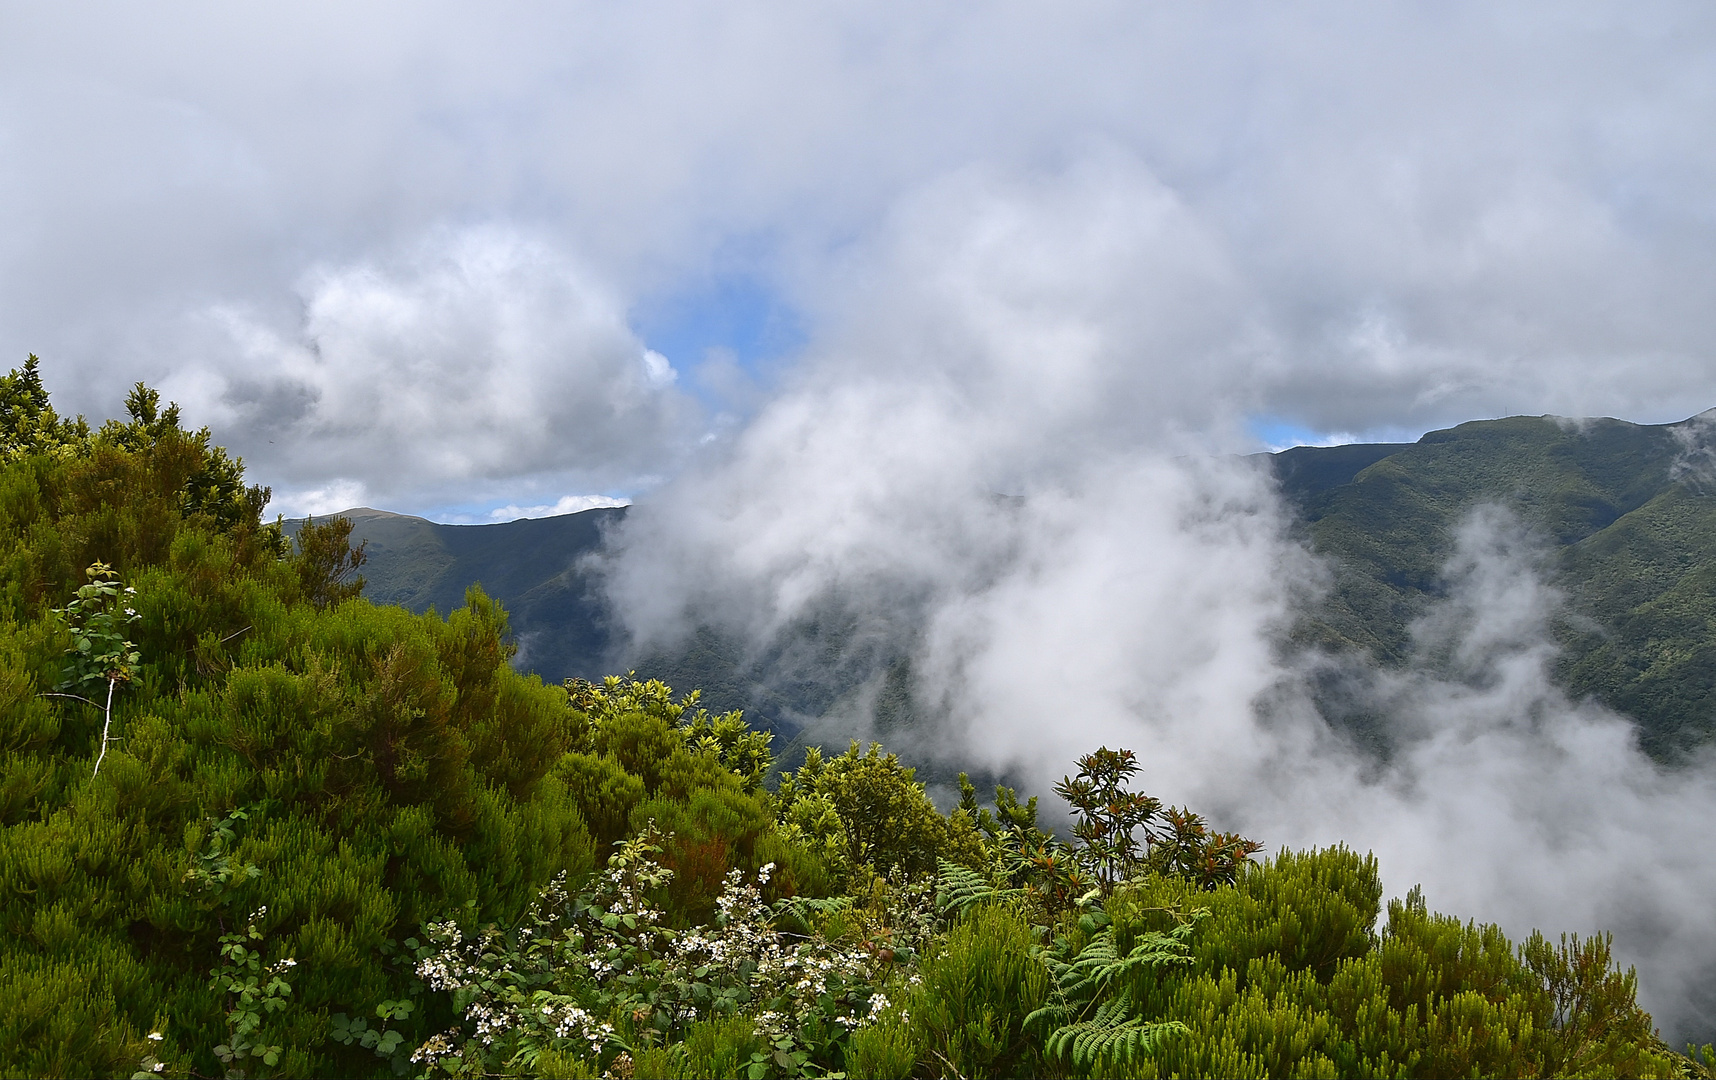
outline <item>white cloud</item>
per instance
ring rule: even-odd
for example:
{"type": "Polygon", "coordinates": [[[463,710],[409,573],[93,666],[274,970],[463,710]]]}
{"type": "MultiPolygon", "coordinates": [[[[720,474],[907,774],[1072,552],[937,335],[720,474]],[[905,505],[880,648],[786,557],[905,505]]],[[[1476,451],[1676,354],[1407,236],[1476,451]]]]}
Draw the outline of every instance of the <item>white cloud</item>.
{"type": "Polygon", "coordinates": [[[630,506],[630,500],[597,495],[568,495],[562,497],[552,504],[525,506],[510,505],[490,510],[487,516],[491,521],[502,522],[526,518],[538,518],[568,515],[591,509],[630,506]]]}
{"type": "MultiPolygon", "coordinates": [[[[287,338],[305,267],[383,264],[436,230],[495,220],[586,265],[619,309],[737,266],[810,312],[813,340],[854,282],[846,259],[942,192],[1084,174],[1089,192],[1156,189],[1150,199],[1069,217],[1124,244],[1168,205],[1189,266],[1218,270],[1226,291],[1206,301],[1267,350],[1251,364],[1218,369],[1277,415],[1319,432],[1424,427],[1507,411],[1678,420],[1716,401],[1706,283],[1716,269],[1716,224],[1703,208],[1716,174],[1716,149],[1693,137],[1716,102],[1710,62],[1716,22],[1704,5],[1562,6],[1527,13],[1475,3],[1353,12],[1343,7],[1156,8],[1102,3],[1046,10],[926,4],[903,16],[856,5],[789,10],[740,4],[605,8],[519,4],[481,13],[434,3],[404,9],[307,6],[240,17],[213,8],[109,13],[95,21],[51,7],[11,13],[0,60],[0,347],[44,354],[52,384],[74,408],[107,412],[133,377],[163,380],[182,370],[195,339],[183,316],[216,303],[241,308],[287,338]]],[[[1170,262],[1106,262],[1143,305],[1207,302],[1150,270],[1170,262]]],[[[1060,259],[1054,215],[995,229],[1037,228],[1036,257],[1060,259]]],[[[1123,307],[1090,311],[1095,321],[1128,319],[1123,307]]],[[[934,218],[918,212],[927,245],[938,235],[934,218]]]]}
{"type": "Polygon", "coordinates": [[[236,364],[212,353],[204,365],[181,368],[163,382],[163,390],[224,429],[240,432],[239,448],[290,487],[332,474],[360,483],[368,498],[396,502],[436,491],[540,477],[577,478],[604,486],[625,484],[673,459],[695,410],[672,387],[674,373],[664,358],[645,349],[628,328],[614,299],[562,255],[507,231],[483,229],[439,233],[385,261],[317,268],[300,285],[304,304],[301,325],[279,330],[247,310],[220,306],[204,317],[223,332],[236,364]]]}
{"type": "Polygon", "coordinates": [[[266,512],[292,518],[327,515],[363,506],[367,500],[366,490],[362,482],[346,479],[337,479],[322,486],[305,489],[275,490],[266,512]]]}

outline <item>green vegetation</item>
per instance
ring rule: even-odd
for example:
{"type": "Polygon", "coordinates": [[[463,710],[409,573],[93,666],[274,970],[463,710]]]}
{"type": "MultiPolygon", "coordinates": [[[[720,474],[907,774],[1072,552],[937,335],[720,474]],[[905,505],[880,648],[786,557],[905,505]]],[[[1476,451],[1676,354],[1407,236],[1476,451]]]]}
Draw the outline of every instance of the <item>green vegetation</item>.
{"type": "Polygon", "coordinates": [[[907,765],[876,746],[807,754],[800,769],[777,775],[768,735],[654,681],[617,677],[552,686],[512,669],[506,613],[474,587],[445,617],[372,604],[357,594],[363,557],[341,519],[311,523],[292,540],[259,517],[267,492],[243,484],[242,467],[140,385],[126,402],[130,420],[91,428],[55,417],[32,362],[0,383],[0,1074],[38,1076],[642,1076],[1693,1075],[1704,1066],[1661,1047],[1604,938],[1510,943],[1499,930],[1431,915],[1417,894],[1383,908],[1375,861],[1341,848],[1252,860],[1258,846],[1130,789],[1132,754],[1097,749],[1060,786],[1076,809],[1069,845],[1041,825],[1035,804],[1002,787],[986,807],[966,782],[960,806],[941,814],[907,765]]]}
{"type": "MultiPolygon", "coordinates": [[[[367,508],[350,509],[339,517],[352,523],[348,540],[365,550],[363,595],[376,603],[396,604],[414,612],[446,612],[463,605],[464,592],[473,582],[506,608],[520,650],[514,665],[551,682],[598,678],[607,671],[630,667],[671,685],[700,687],[705,703],[721,710],[744,710],[750,724],[791,739],[807,721],[837,709],[844,697],[860,690],[878,667],[886,668],[885,685],[875,705],[880,729],[910,712],[907,658],[875,649],[849,618],[826,610],[791,624],[775,647],[756,654],[734,633],[701,626],[681,641],[640,656],[621,657],[613,630],[617,625],[589,559],[600,553],[607,532],[625,519],[626,507],[488,525],[450,525],[367,508]]],[[[287,536],[295,537],[306,522],[292,519],[282,523],[287,536]]]]}
{"type": "MultiPolygon", "coordinates": [[[[1403,663],[1411,649],[1410,624],[1444,588],[1440,576],[1460,521],[1479,503],[1499,503],[1513,509],[1547,548],[1546,570],[1568,597],[1568,613],[1556,630],[1564,650],[1558,675],[1574,696],[1592,695],[1639,721],[1642,746],[1661,760],[1674,760],[1716,735],[1716,502],[1705,419],[1649,427],[1610,419],[1571,422],[1549,417],[1512,417],[1428,433],[1416,444],[1289,449],[1272,459],[1284,491],[1299,508],[1314,549],[1333,558],[1334,588],[1327,602],[1304,618],[1296,632],[1298,643],[1362,649],[1384,663],[1403,663]]],[[[1360,735],[1385,746],[1389,735],[1363,716],[1351,718],[1360,735]]]]}
{"type": "MultiPolygon", "coordinates": [[[[600,549],[604,529],[624,519],[625,508],[601,508],[565,516],[488,525],[448,525],[367,508],[355,508],[332,520],[349,522],[348,542],[365,553],[363,595],[378,604],[395,604],[415,612],[448,612],[463,605],[465,590],[475,582],[505,607],[522,652],[522,666],[553,683],[569,677],[593,678],[601,675],[608,650],[607,617],[594,581],[580,560],[600,549]]],[[[286,534],[296,539],[304,521],[285,521],[286,534]]]]}

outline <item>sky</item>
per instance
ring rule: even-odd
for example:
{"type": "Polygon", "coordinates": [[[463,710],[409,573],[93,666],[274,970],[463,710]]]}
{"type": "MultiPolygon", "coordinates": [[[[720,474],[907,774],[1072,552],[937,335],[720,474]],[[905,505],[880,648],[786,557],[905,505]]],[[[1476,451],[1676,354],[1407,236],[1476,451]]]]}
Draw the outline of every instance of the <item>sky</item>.
{"type": "Polygon", "coordinates": [[[1012,335],[1036,314],[1077,327],[1017,335],[1017,364],[1050,368],[1071,341],[1100,352],[1084,389],[1181,436],[1233,451],[1345,439],[1395,439],[1475,417],[1547,412],[1669,422],[1716,404],[1711,311],[1716,17],[1703,5],[1228,5],[915,5],[910,14],[854,4],[300,5],[271,10],[187,3],[169,7],[5,5],[0,65],[0,348],[39,355],[63,408],[109,416],[137,378],[158,385],[247,460],[287,514],[364,502],[450,520],[594,497],[635,498],[702,459],[805,370],[862,336],[908,365],[929,303],[960,302],[960,289],[991,289],[984,333],[1012,335]]]}
{"type": "MultiPolygon", "coordinates": [[[[1667,1034],[1716,1038],[1716,864],[1699,857],[1716,803],[1716,760],[1665,771],[1638,752],[1630,721],[1554,685],[1552,620],[1566,598],[1545,572],[1541,540],[1493,506],[1463,524],[1410,663],[1383,671],[1361,656],[1284,655],[1279,630],[1329,579],[1248,454],[1296,443],[1405,439],[1471,419],[1526,413],[1679,422],[1716,403],[1716,9],[1706,4],[841,4],[396,4],[0,6],[0,348],[37,355],[61,411],[111,416],[136,379],[160,387],[274,490],[273,513],[324,513],[358,505],[471,523],[633,502],[603,559],[605,587],[638,649],[715,623],[764,656],[806,618],[839,607],[865,642],[912,657],[914,697],[941,720],[921,740],[1041,791],[1099,742],[1138,749],[1145,789],[1278,847],[1345,842],[1378,853],[1390,896],[1422,882],[1431,906],[1526,931],[1611,929],[1667,1034]],[[1387,766],[1352,755],[1317,713],[1311,686],[1332,665],[1347,672],[1402,739],[1387,766]]],[[[845,719],[864,731],[862,693],[845,719]]]]}

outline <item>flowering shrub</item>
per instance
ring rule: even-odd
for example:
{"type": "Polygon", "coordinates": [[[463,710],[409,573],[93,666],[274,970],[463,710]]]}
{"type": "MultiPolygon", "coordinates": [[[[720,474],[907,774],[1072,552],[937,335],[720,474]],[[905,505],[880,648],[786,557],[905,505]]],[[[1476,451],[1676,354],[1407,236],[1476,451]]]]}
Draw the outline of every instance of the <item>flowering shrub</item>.
{"type": "Polygon", "coordinates": [[[587,891],[572,895],[562,874],[549,884],[511,931],[491,926],[469,936],[450,920],[426,928],[432,950],[416,967],[429,990],[450,993],[462,1025],[429,1038],[411,1056],[415,1064],[451,1075],[532,1067],[545,1050],[584,1057],[611,1066],[652,1046],[682,1042],[689,1025],[718,1015],[745,1015],[771,1047],[750,1063],[752,1075],[799,1075],[839,1066],[848,1034],[871,1021],[888,1003],[874,986],[910,949],[849,940],[870,924],[862,917],[845,917],[851,902],[784,900],[768,905],[760,894],[774,867],[765,864],[751,884],[737,868],[726,875],[714,923],[682,931],[670,929],[652,898],[673,876],[658,860],[664,838],[653,826],[623,844],[587,891]],[[783,933],[775,923],[792,922],[808,933],[783,933]]]}

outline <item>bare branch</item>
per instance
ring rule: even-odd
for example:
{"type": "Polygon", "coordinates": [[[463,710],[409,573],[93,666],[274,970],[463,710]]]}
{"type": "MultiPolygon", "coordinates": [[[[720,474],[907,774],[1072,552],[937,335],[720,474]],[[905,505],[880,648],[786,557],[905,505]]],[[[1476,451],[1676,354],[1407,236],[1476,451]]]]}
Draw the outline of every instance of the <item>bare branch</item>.
{"type": "Polygon", "coordinates": [[[41,692],[36,696],[41,697],[67,698],[81,701],[91,705],[97,708],[101,708],[101,704],[80,695],[55,692],[41,692]]]}
{"type": "Polygon", "coordinates": [[[92,780],[98,775],[100,766],[104,759],[109,743],[114,740],[110,739],[111,718],[111,706],[114,689],[117,679],[110,676],[102,738],[101,749],[92,772],[92,780]]]}

